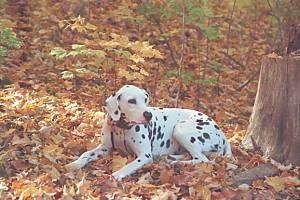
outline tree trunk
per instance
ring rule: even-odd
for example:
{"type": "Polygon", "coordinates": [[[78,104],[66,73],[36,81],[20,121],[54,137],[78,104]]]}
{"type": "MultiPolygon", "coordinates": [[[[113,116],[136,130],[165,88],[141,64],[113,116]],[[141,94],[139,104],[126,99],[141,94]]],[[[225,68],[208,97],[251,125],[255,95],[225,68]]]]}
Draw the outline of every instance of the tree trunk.
{"type": "Polygon", "coordinates": [[[242,144],[248,148],[252,148],[255,143],[262,150],[264,154],[280,162],[289,163],[300,165],[300,56],[289,56],[285,58],[278,56],[269,55],[264,57],[262,61],[261,69],[257,93],[248,129],[242,144]]]}

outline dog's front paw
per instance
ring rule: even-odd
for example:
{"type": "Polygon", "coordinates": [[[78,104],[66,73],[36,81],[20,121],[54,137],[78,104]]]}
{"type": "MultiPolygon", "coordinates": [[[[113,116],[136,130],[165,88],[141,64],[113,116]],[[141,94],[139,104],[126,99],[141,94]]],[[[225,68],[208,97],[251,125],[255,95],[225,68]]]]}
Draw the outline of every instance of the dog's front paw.
{"type": "Polygon", "coordinates": [[[118,181],[122,180],[126,175],[119,171],[117,171],[112,174],[112,175],[114,178],[115,179],[118,181]]]}

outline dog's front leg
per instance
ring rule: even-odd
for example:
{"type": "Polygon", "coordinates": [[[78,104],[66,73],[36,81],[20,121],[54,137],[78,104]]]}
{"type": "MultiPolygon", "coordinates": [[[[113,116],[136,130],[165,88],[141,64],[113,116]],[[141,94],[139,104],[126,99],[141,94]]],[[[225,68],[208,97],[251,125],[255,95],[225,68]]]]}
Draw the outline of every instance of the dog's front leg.
{"type": "Polygon", "coordinates": [[[148,129],[143,126],[136,125],[139,126],[138,128],[134,126],[126,134],[126,144],[128,144],[128,146],[133,152],[137,157],[137,158],[119,170],[113,173],[112,175],[115,179],[120,180],[126,176],[130,175],[136,171],[137,170],[141,168],[146,164],[151,163],[153,160],[151,148],[151,143],[148,137],[144,136],[148,134],[148,129]]]}
{"type": "Polygon", "coordinates": [[[137,170],[141,168],[145,165],[152,162],[153,161],[151,157],[148,158],[144,155],[151,155],[146,153],[139,156],[134,160],[119,170],[113,173],[112,175],[116,180],[120,180],[125,177],[133,173],[137,170]]]}
{"type": "Polygon", "coordinates": [[[100,157],[104,155],[108,155],[110,152],[111,150],[112,149],[103,144],[100,144],[99,146],[94,149],[91,150],[83,153],[78,159],[70,163],[65,166],[68,171],[70,171],[82,168],[83,167],[87,164],[92,161],[94,161],[100,158],[100,157]]]}
{"type": "Polygon", "coordinates": [[[112,150],[111,135],[110,137],[111,132],[111,128],[108,124],[106,119],[102,129],[102,144],[101,144],[94,149],[91,150],[83,153],[78,159],[64,166],[68,171],[79,169],[83,167],[90,162],[99,159],[101,156],[110,154],[112,150]]]}

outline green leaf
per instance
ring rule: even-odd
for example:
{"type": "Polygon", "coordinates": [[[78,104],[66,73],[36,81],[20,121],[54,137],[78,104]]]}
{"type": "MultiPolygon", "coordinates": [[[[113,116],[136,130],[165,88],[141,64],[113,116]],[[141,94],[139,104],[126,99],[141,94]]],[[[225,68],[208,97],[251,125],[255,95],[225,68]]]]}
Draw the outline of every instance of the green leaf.
{"type": "Polygon", "coordinates": [[[67,55],[67,51],[64,49],[60,47],[56,47],[52,49],[50,53],[50,55],[54,56],[56,59],[61,59],[66,57],[67,55]]]}
{"type": "Polygon", "coordinates": [[[203,32],[205,36],[206,36],[208,40],[213,40],[220,39],[222,36],[215,27],[209,26],[207,27],[202,24],[199,25],[199,26],[203,32]]]}
{"type": "Polygon", "coordinates": [[[62,74],[62,78],[65,79],[71,79],[75,78],[75,76],[73,72],[68,71],[64,71],[60,74],[62,74]]]}

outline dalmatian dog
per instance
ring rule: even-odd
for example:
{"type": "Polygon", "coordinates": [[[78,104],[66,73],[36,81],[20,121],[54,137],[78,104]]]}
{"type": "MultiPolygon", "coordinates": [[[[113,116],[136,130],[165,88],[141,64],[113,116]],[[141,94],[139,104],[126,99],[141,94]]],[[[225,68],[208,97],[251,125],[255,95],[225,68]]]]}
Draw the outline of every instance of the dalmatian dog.
{"type": "Polygon", "coordinates": [[[223,133],[215,122],[211,118],[204,114],[194,110],[174,108],[166,108],[148,107],[149,99],[148,93],[144,90],[132,85],[125,85],[106,100],[105,108],[107,115],[102,130],[102,143],[96,148],[84,153],[75,161],[67,165],[67,169],[72,170],[81,168],[90,162],[98,159],[105,155],[109,155],[115,148],[121,152],[135,155],[136,159],[111,175],[116,179],[120,180],[124,177],[133,173],[148,163],[153,162],[153,158],[163,155],[177,155],[187,151],[191,156],[191,160],[179,160],[174,162],[190,163],[193,164],[201,162],[210,162],[206,156],[210,152],[215,152],[219,155],[232,156],[231,148],[223,133]]]}

